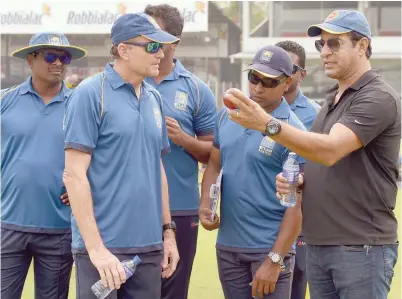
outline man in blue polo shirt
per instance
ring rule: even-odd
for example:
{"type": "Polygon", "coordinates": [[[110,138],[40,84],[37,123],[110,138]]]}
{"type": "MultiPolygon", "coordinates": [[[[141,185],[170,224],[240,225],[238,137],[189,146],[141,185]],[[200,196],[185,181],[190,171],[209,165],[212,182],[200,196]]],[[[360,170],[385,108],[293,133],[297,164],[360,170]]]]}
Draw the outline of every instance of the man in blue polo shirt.
{"type": "Polygon", "coordinates": [[[70,46],[68,40],[62,33],[52,32],[42,32],[34,35],[29,42],[29,46],[13,52],[11,56],[26,60],[33,75],[21,84],[1,91],[1,198],[1,298],[10,299],[21,298],[24,284],[32,259],[34,263],[35,289],[35,299],[59,299],[68,297],[69,283],[73,261],[71,250],[71,242],[70,207],[62,202],[68,200],[62,180],[64,165],[63,130],[62,126],[64,111],[64,103],[70,92],[63,82],[69,62],[73,59],[78,59],[86,56],[86,51],[77,47],[70,46]]]}
{"type": "MultiPolygon", "coordinates": [[[[293,63],[293,72],[292,79],[293,81],[287,92],[285,92],[284,96],[291,109],[303,124],[307,130],[310,130],[320,108],[318,104],[304,96],[300,88],[300,84],[306,75],[305,64],[306,58],[305,49],[297,43],[293,41],[288,40],[277,43],[276,45],[287,51],[291,58],[293,63]]],[[[305,297],[307,285],[306,270],[306,245],[303,234],[301,232],[297,240],[295,262],[295,266],[293,275],[292,292],[291,299],[304,299],[305,297]]]]}
{"type": "MultiPolygon", "coordinates": [[[[198,162],[207,164],[212,146],[214,125],[216,113],[215,96],[205,83],[184,68],[180,61],[174,57],[177,44],[173,44],[163,47],[164,57],[161,61],[159,75],[153,78],[148,78],[147,82],[154,86],[159,91],[163,98],[166,117],[167,128],[171,146],[171,153],[163,157],[163,163],[165,168],[169,186],[170,209],[177,228],[177,243],[180,255],[180,261],[174,275],[170,278],[162,280],[162,299],[187,299],[191,273],[197,245],[198,227],[199,190],[198,183],[198,162]]],[[[152,6],[148,5],[144,12],[153,17],[162,29],[175,36],[180,37],[183,29],[184,21],[178,9],[166,4],[152,6]]]]}
{"type": "Polygon", "coordinates": [[[143,13],[130,13],[117,18],[111,30],[112,47],[111,52],[115,59],[115,64],[106,64],[105,71],[82,82],[75,90],[66,105],[65,126],[65,138],[66,160],[64,179],[69,195],[73,213],[72,226],[73,240],[72,244],[77,270],[77,299],[96,298],[90,287],[101,278],[104,285],[116,290],[107,298],[137,298],[160,299],[161,277],[171,277],[179,260],[175,238],[175,226],[171,221],[166,177],[160,157],[170,151],[161,97],[155,89],[143,81],[145,77],[159,75],[159,61],[163,58],[162,46],[166,43],[176,42],[177,38],[161,30],[153,18],[143,13]],[[132,259],[137,254],[142,261],[133,277],[126,281],[126,274],[119,261],[132,259]]]}
{"type": "MultiPolygon", "coordinates": [[[[295,207],[285,208],[277,200],[275,194],[275,176],[280,173],[289,153],[288,149],[274,142],[270,137],[255,130],[246,130],[229,118],[227,111],[223,109],[218,115],[215,128],[214,143],[209,163],[205,171],[202,186],[202,200],[200,210],[200,222],[208,230],[214,229],[220,226],[217,241],[217,254],[219,274],[226,299],[246,299],[257,295],[261,298],[289,298],[290,294],[293,263],[294,243],[300,231],[301,225],[301,216],[300,201],[295,207]],[[216,217],[214,221],[209,221],[211,216],[209,193],[211,185],[215,182],[221,168],[223,169],[221,196],[221,221],[216,217]]],[[[275,46],[267,46],[258,51],[248,69],[249,86],[251,98],[266,111],[295,127],[305,130],[303,125],[292,111],[283,96],[292,81],[292,62],[285,50],[275,46]]],[[[299,159],[303,165],[305,160],[299,159]]]]}

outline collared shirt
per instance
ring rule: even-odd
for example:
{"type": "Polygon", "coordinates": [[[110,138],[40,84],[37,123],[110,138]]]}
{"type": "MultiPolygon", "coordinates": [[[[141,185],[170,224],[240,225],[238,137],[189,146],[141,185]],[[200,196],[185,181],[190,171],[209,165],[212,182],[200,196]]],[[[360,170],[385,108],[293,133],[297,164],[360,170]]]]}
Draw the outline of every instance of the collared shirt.
{"type": "Polygon", "coordinates": [[[296,115],[303,124],[306,129],[310,130],[317,115],[320,109],[320,105],[304,96],[302,92],[300,90],[294,101],[290,106],[291,109],[296,115]]]}
{"type": "MultiPolygon", "coordinates": [[[[175,68],[160,84],[156,84],[153,78],[147,78],[146,81],[155,87],[160,93],[164,102],[164,111],[166,115],[177,120],[183,131],[193,137],[198,136],[213,135],[215,118],[217,113],[214,95],[207,85],[193,74],[186,70],[179,60],[175,60],[175,68]]],[[[198,173],[198,161],[182,147],[175,144],[170,140],[171,147],[171,153],[163,157],[163,161],[169,185],[169,193],[170,207],[172,215],[198,215],[199,200],[198,173]]]]}
{"type": "MultiPolygon", "coordinates": [[[[217,243],[217,248],[229,251],[265,253],[269,252],[277,238],[286,208],[282,206],[276,196],[275,182],[277,174],[281,172],[289,153],[288,149],[258,131],[245,129],[229,119],[227,112],[224,108],[218,115],[218,119],[216,123],[214,139],[214,146],[220,150],[220,160],[223,170],[221,196],[221,220],[217,243]]],[[[271,113],[272,116],[301,130],[305,130],[304,126],[292,111],[283,97],[280,105],[271,113]]],[[[299,164],[304,165],[304,159],[299,157],[299,164]]]]}
{"type": "MultiPolygon", "coordinates": [[[[170,151],[163,111],[163,105],[159,93],[144,81],[139,100],[136,95],[133,86],[123,80],[109,63],[103,72],[83,81],[73,92],[66,105],[65,126],[65,148],[79,150],[92,155],[87,174],[91,189],[95,218],[105,246],[115,253],[130,253],[147,252],[162,249],[162,202],[161,179],[161,155],[170,151]]],[[[85,246],[74,218],[72,224],[73,252],[83,252],[85,246]]]]}
{"type": "Polygon", "coordinates": [[[1,194],[1,215],[2,227],[22,231],[38,233],[61,233],[70,232],[70,220],[71,208],[62,203],[60,197],[65,191],[62,180],[62,176],[64,169],[64,149],[63,144],[64,136],[62,126],[63,120],[65,99],[69,96],[70,90],[63,84],[62,90],[46,105],[43,100],[33,88],[31,77],[22,84],[1,92],[1,181],[2,185],[1,194]]]}
{"type": "Polygon", "coordinates": [[[342,94],[337,105],[333,104],[338,85],[334,86],[329,92],[325,103],[321,109],[311,130],[313,132],[327,134],[337,122],[351,129],[363,143],[363,147],[347,155],[330,168],[307,160],[305,168],[305,186],[303,194],[303,230],[307,244],[315,245],[376,245],[397,243],[397,221],[393,211],[396,203],[398,170],[397,166],[401,137],[401,99],[394,90],[380,78],[378,72],[370,70],[342,94]]]}

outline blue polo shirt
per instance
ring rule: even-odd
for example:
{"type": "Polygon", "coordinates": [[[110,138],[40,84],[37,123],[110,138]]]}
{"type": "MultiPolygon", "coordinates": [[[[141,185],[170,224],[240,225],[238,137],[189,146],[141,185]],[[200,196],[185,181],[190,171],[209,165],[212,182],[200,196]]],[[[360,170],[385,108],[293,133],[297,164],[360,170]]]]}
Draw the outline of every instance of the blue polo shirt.
{"type": "Polygon", "coordinates": [[[304,96],[302,92],[300,90],[295,100],[290,106],[291,109],[296,115],[303,124],[309,132],[311,128],[320,109],[320,105],[304,96]]]}
{"type": "MultiPolygon", "coordinates": [[[[207,85],[193,74],[186,70],[179,60],[175,59],[175,68],[160,84],[156,84],[153,78],[147,78],[146,81],[154,86],[160,93],[164,102],[164,111],[166,115],[177,120],[184,132],[193,137],[198,136],[213,135],[214,129],[214,125],[217,111],[214,95],[207,85]]],[[[181,147],[169,140],[171,145],[171,153],[163,157],[163,162],[167,177],[169,186],[169,191],[170,207],[172,215],[179,216],[198,215],[199,200],[198,169],[198,161],[181,147]]]]}
{"type": "MultiPolygon", "coordinates": [[[[92,155],[87,174],[91,189],[95,218],[105,246],[114,253],[136,253],[153,251],[162,249],[162,207],[161,174],[161,155],[170,152],[162,103],[159,93],[144,81],[139,100],[136,95],[133,86],[122,79],[111,64],[107,64],[104,72],[91,77],[84,81],[76,88],[67,102],[65,118],[65,148],[78,150],[92,155]]],[[[85,252],[85,246],[76,222],[73,216],[72,221],[73,252],[85,252]]]]}
{"type": "MultiPolygon", "coordinates": [[[[275,183],[277,174],[281,172],[289,153],[289,150],[258,131],[246,129],[230,120],[225,109],[219,112],[214,135],[214,146],[220,150],[220,159],[223,169],[221,196],[221,220],[217,242],[217,249],[229,251],[251,253],[266,253],[270,251],[277,238],[286,208],[282,206],[276,196],[276,190],[275,183]]],[[[281,103],[270,115],[301,130],[305,130],[304,126],[292,111],[284,98],[281,103]]],[[[299,157],[299,162],[302,166],[306,162],[299,157]]]]}
{"type": "Polygon", "coordinates": [[[71,91],[63,84],[62,90],[46,105],[33,87],[30,78],[20,85],[1,91],[1,198],[1,221],[2,227],[19,231],[39,233],[67,233],[71,231],[70,226],[71,208],[62,203],[60,197],[65,191],[62,180],[64,165],[64,149],[63,144],[64,136],[62,127],[64,111],[64,103],[71,91]]]}

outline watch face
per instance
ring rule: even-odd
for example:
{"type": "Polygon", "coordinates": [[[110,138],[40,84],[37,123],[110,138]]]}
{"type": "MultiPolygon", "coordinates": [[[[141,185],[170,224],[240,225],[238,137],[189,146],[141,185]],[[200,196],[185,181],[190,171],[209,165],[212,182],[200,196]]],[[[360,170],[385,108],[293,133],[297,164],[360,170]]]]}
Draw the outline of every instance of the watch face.
{"type": "Polygon", "coordinates": [[[279,124],[278,122],[272,122],[268,127],[268,132],[271,134],[276,134],[279,130],[280,125],[279,124]]]}
{"type": "Polygon", "coordinates": [[[272,256],[272,260],[274,263],[278,263],[280,260],[280,258],[278,254],[273,254],[272,256]]]}

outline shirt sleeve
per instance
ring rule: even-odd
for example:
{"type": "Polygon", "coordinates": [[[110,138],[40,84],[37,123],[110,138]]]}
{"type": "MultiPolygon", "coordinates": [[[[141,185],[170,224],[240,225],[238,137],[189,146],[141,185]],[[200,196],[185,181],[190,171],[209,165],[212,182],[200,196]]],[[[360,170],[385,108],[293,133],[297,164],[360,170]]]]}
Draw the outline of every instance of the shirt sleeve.
{"type": "Polygon", "coordinates": [[[199,84],[200,96],[198,107],[195,114],[194,126],[195,130],[197,136],[213,135],[214,131],[215,120],[217,112],[215,97],[213,93],[206,84],[202,82],[202,84],[199,84]]]}
{"type": "Polygon", "coordinates": [[[101,121],[101,105],[100,92],[96,93],[96,88],[87,84],[77,87],[67,100],[66,105],[63,127],[65,132],[65,149],[74,149],[91,154],[97,143],[100,123],[101,121]]]}
{"type": "Polygon", "coordinates": [[[361,92],[360,96],[354,99],[346,113],[340,118],[338,122],[344,125],[353,131],[365,146],[366,146],[374,139],[395,122],[398,113],[397,109],[396,100],[391,94],[383,91],[372,91],[368,92],[361,92]]]}
{"type": "Polygon", "coordinates": [[[218,149],[220,149],[219,132],[219,130],[226,113],[226,109],[224,108],[216,115],[215,119],[214,132],[214,137],[213,146],[218,149]]]}

